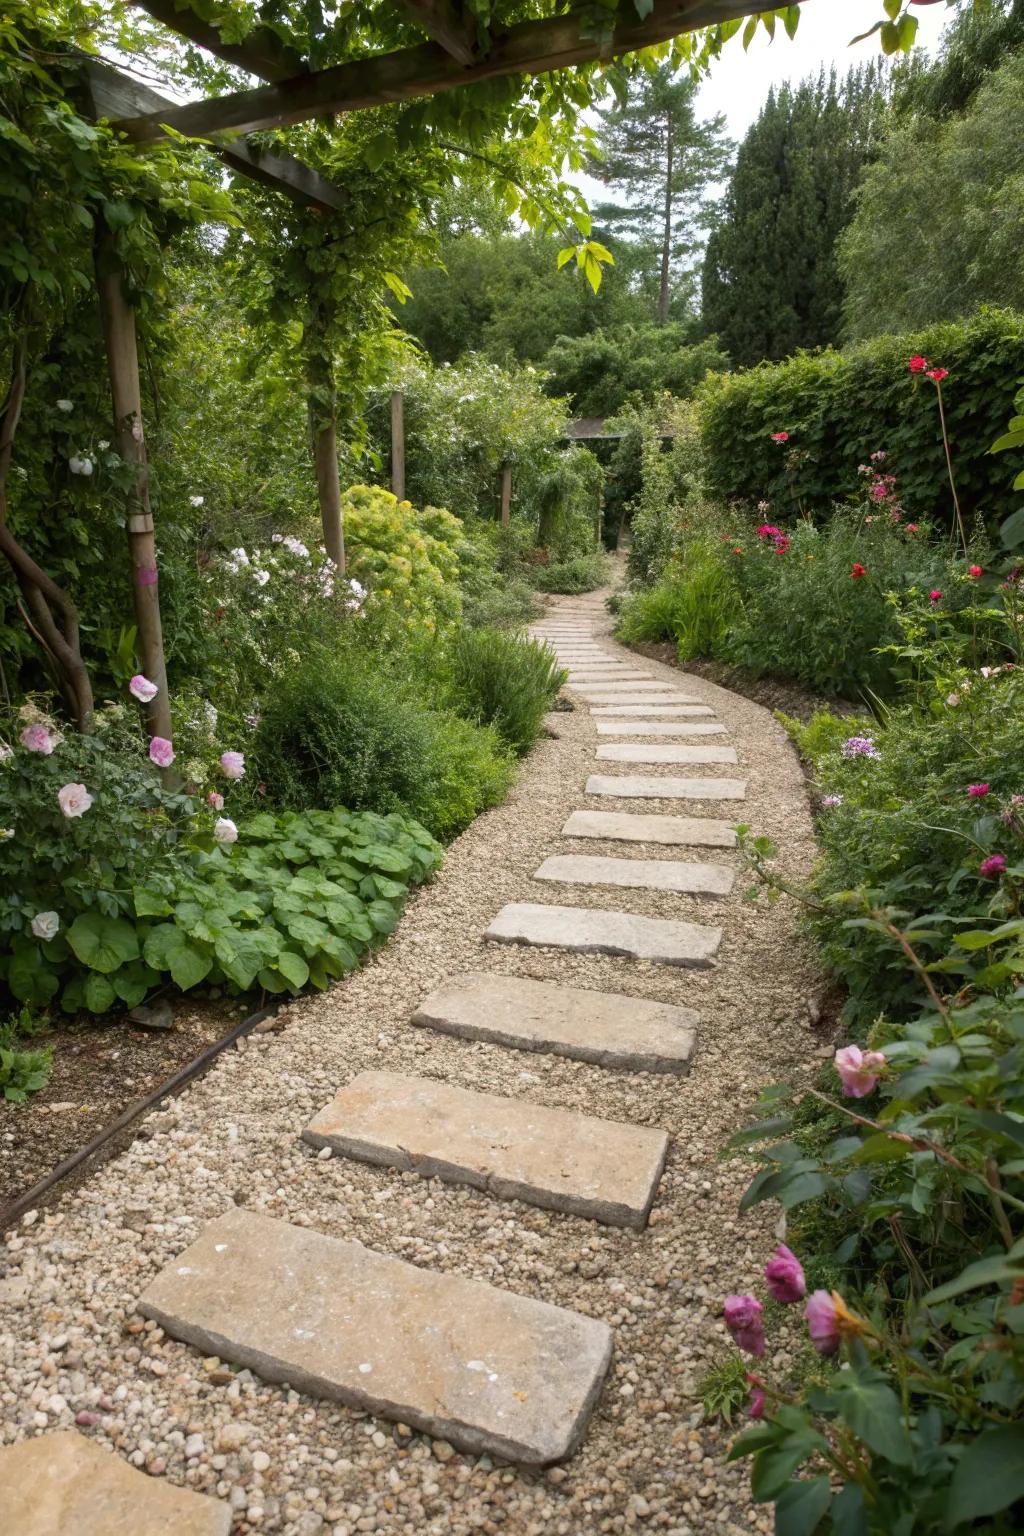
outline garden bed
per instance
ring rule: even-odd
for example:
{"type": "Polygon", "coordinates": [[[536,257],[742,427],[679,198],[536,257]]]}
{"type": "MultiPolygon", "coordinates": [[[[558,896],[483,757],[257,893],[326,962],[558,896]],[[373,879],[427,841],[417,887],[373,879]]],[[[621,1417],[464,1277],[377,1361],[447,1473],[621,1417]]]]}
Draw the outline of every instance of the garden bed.
{"type": "MultiPolygon", "coordinates": [[[[96,1018],[84,1013],[70,1021],[60,1020],[52,1032],[32,1037],[31,1048],[53,1046],[53,1068],[46,1086],[21,1104],[4,1104],[0,1120],[0,1213],[113,1122],[131,1102],[139,1101],[231,1031],[252,1006],[242,1001],[205,999],[197,1002],[180,1001],[175,1011],[174,1028],[153,1030],[131,1025],[124,1014],[96,1018]]],[[[127,1143],[135,1132],[129,1127],[112,1145],[113,1150],[127,1143]]]]}

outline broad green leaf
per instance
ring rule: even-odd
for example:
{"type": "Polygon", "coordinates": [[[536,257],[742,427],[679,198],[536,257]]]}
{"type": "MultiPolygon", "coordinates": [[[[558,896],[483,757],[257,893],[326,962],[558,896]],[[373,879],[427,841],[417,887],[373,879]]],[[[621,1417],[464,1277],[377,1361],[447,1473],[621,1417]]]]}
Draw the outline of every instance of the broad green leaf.
{"type": "Polygon", "coordinates": [[[776,1501],[775,1516],[775,1536],[812,1536],[830,1504],[832,1495],[829,1478],[822,1476],[808,1481],[794,1481],[783,1490],[776,1501]]]}
{"type": "Polygon", "coordinates": [[[78,914],[67,933],[67,940],[78,959],[92,970],[109,974],[119,969],[121,965],[137,958],[139,954],[139,941],[134,927],[124,919],[108,917],[92,911],[78,914]]]}
{"type": "Polygon", "coordinates": [[[876,1453],[899,1465],[909,1465],[914,1457],[909,1433],[904,1420],[899,1396],[873,1373],[842,1372],[836,1379],[834,1400],[840,1416],[857,1437],[876,1453]]]}
{"type": "Polygon", "coordinates": [[[970,1523],[1002,1512],[1024,1497],[1024,1423],[986,1429],[966,1448],[956,1467],[950,1488],[946,1513],[947,1527],[970,1523]]]}
{"type": "Polygon", "coordinates": [[[83,995],[84,1004],[93,1013],[101,1014],[109,1011],[116,999],[115,990],[107,976],[97,972],[91,972],[85,980],[83,995]]]}
{"type": "Polygon", "coordinates": [[[52,1000],[59,988],[59,979],[43,960],[36,944],[16,951],[11,958],[7,971],[7,983],[14,996],[21,1002],[31,1007],[43,1007],[52,1000]]]}
{"type": "Polygon", "coordinates": [[[156,916],[160,917],[169,916],[173,910],[168,900],[162,893],[156,892],[140,886],[135,886],[133,892],[136,915],[140,917],[156,916]]]}
{"type": "Polygon", "coordinates": [[[305,985],[309,978],[309,968],[305,959],[294,951],[284,950],[277,958],[275,965],[277,970],[294,990],[298,990],[305,985]]]}

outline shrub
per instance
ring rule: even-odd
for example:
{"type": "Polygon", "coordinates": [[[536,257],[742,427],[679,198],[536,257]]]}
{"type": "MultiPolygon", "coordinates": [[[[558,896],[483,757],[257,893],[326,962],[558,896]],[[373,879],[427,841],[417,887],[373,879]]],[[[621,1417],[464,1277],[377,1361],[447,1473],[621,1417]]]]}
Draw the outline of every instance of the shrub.
{"type": "Polygon", "coordinates": [[[346,491],[341,501],[349,576],[369,591],[369,607],[382,598],[404,622],[421,625],[429,631],[458,617],[460,605],[458,582],[461,523],[444,509],[428,506],[421,512],[382,488],[357,485],[346,491]]]}
{"type": "Polygon", "coordinates": [[[689,541],[654,587],[633,592],[623,608],[616,632],[626,643],[671,639],[676,642],[680,661],[717,657],[723,654],[736,605],[736,586],[720,540],[705,535],[689,541]]]}
{"type": "Polygon", "coordinates": [[[335,655],[316,653],[306,658],[306,666],[277,681],[266,695],[254,751],[257,771],[273,804],[294,809],[314,804],[388,813],[398,810],[414,816],[438,837],[451,838],[482,809],[500,801],[511,780],[511,763],[494,729],[472,725],[447,712],[425,707],[413,697],[412,685],[375,668],[368,653],[357,649],[335,655]]]}
{"type": "Polygon", "coordinates": [[[558,336],[544,360],[552,375],[548,386],[553,394],[572,396],[576,415],[606,417],[620,410],[630,395],[650,396],[665,391],[683,397],[691,395],[708,371],[728,367],[728,358],[713,337],[692,345],[687,328],[675,322],[667,325],[620,326],[614,332],[599,330],[579,336],[558,336]]]}
{"type": "Polygon", "coordinates": [[[35,1020],[27,1007],[19,1015],[0,1025],[0,1094],[7,1103],[25,1102],[29,1095],[42,1089],[48,1082],[52,1065],[52,1047],[32,1048],[24,1045],[24,1037],[35,1033],[35,1020]]]}
{"type": "Polygon", "coordinates": [[[573,595],[596,590],[608,584],[610,580],[610,569],[608,560],[602,551],[595,550],[566,560],[537,567],[534,578],[535,586],[543,592],[573,595]]]}
{"type": "Polygon", "coordinates": [[[910,356],[920,353],[951,371],[944,391],[959,493],[968,520],[976,513],[993,524],[1009,515],[1015,505],[1003,466],[987,451],[1011,412],[1024,358],[1024,319],[1014,314],[989,311],[965,324],[942,324],[910,335],[886,335],[843,352],[800,353],[784,362],[708,378],[698,397],[708,490],[713,496],[755,504],[767,498],[779,508],[795,504],[826,508],[856,483],[858,466],[875,450],[884,449],[899,480],[904,509],[910,518],[950,524],[951,512],[946,467],[933,390],[915,387],[906,368],[910,356]],[[772,433],[789,432],[788,446],[772,442],[772,433]]]}
{"type": "Polygon", "coordinates": [[[468,720],[495,727],[504,743],[519,756],[525,754],[535,741],[545,712],[549,709],[567,675],[546,645],[493,630],[462,631],[453,648],[451,663],[451,706],[468,720]]]}

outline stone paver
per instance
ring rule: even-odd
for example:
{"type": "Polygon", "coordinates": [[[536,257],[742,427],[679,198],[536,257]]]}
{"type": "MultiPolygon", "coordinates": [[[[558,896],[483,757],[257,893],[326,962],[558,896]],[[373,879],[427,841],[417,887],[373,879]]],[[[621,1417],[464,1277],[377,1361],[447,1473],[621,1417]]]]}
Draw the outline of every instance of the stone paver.
{"type": "Polygon", "coordinates": [[[266,1379],[408,1424],[457,1448],[542,1466],[565,1458],[577,1447],[601,1388],[611,1358],[612,1330],[602,1322],[476,1281],[428,1270],[341,1240],[236,1207],[208,1224],[197,1240],[159,1273],[139,1300],[139,1310],[170,1333],[209,1354],[245,1366],[266,1379]]]}
{"type": "Polygon", "coordinates": [[[734,882],[734,872],[726,866],[700,862],[641,859],[567,854],[548,857],[535,872],[534,879],[574,884],[636,888],[721,896],[729,894],[734,882]]]}
{"type": "Polygon", "coordinates": [[[528,903],[511,903],[502,908],[484,934],[490,941],[560,948],[581,952],[602,953],[665,964],[706,968],[713,964],[723,936],[720,928],[645,917],[630,913],[528,903]]]}
{"type": "MultiPolygon", "coordinates": [[[[583,686],[575,685],[574,690],[582,695],[589,705],[615,705],[627,709],[633,706],[674,706],[670,713],[688,717],[715,717],[712,707],[692,702],[687,695],[671,691],[659,693],[638,693],[634,691],[636,685],[603,685],[583,686]]],[[[619,713],[617,708],[609,713],[619,713]]]]}
{"type": "Polygon", "coordinates": [[[598,760],[653,765],[737,764],[738,760],[736,750],[731,746],[716,744],[688,745],[665,743],[608,743],[598,745],[595,755],[598,760]]]}
{"type": "MultiPolygon", "coordinates": [[[[674,687],[658,680],[652,679],[648,681],[632,682],[628,681],[602,683],[598,689],[595,684],[595,691],[609,692],[614,693],[619,690],[625,693],[644,695],[651,693],[661,694],[668,692],[675,693],[674,687]]],[[[579,690],[588,695],[592,690],[588,687],[584,687],[579,690]]]]}
{"type": "Polygon", "coordinates": [[[0,1531],[6,1536],[228,1536],[232,1518],[229,1504],[149,1476],[75,1430],[50,1432],[0,1449],[0,1531]]]}
{"type": "Polygon", "coordinates": [[[746,785],[744,781],[726,778],[690,778],[631,775],[611,776],[595,775],[587,780],[586,794],[624,798],[680,799],[709,801],[720,800],[743,800],[746,794],[746,785]]]}
{"type": "Polygon", "coordinates": [[[629,700],[614,700],[608,704],[596,705],[590,700],[590,714],[597,719],[608,717],[636,719],[674,719],[693,716],[697,702],[693,697],[682,694],[672,694],[669,700],[639,703],[629,700]]]}
{"type": "Polygon", "coordinates": [[[520,977],[474,972],[456,976],[426,997],[413,1016],[411,1023],[467,1039],[477,1039],[530,1051],[549,1053],[623,1070],[682,1074],[689,1070],[700,1017],[690,1009],[638,998],[565,987],[520,977]]]}
{"type": "Polygon", "coordinates": [[[644,1228],[658,1188],[668,1149],[666,1132],[474,1091],[437,1080],[397,1073],[372,1071],[357,1075],[314,1119],[302,1134],[306,1141],[364,1161],[391,1166],[483,1190],[500,1199],[512,1199],[617,1226],[644,1228]]]}
{"type": "Polygon", "coordinates": [[[595,722],[598,736],[652,736],[701,738],[727,734],[727,728],[720,723],[685,723],[674,719],[664,720],[637,720],[633,719],[607,720],[602,719],[595,722]]]}
{"type": "Polygon", "coordinates": [[[722,820],[588,810],[580,810],[572,813],[561,829],[563,836],[666,845],[732,847],[736,845],[736,834],[732,825],[722,820]]]}

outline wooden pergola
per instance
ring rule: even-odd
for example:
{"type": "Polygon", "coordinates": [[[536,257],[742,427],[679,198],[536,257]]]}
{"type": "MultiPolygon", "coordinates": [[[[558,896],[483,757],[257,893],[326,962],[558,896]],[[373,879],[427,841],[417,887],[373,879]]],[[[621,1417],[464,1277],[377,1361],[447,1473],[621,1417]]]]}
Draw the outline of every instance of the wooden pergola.
{"type": "MultiPolygon", "coordinates": [[[[459,0],[383,0],[385,6],[424,40],[316,70],[269,26],[257,23],[242,41],[227,41],[184,0],[135,0],[140,9],[183,38],[266,83],[256,87],[178,105],[117,70],[89,58],[83,61],[89,115],[104,120],[141,148],[174,134],[205,140],[231,170],[267,185],[304,207],[326,211],[344,208],[345,191],[293,156],[246,143],[245,135],[438,94],[502,77],[535,76],[573,66],[614,59],[704,27],[740,18],[750,12],[752,0],[652,0],[644,16],[638,3],[604,33],[597,30],[594,6],[571,5],[559,14],[484,31],[459,0]]],[[[97,242],[97,284],[107,352],[119,454],[137,470],[127,521],[133,573],[135,611],[143,668],[159,690],[147,710],[151,734],[171,737],[171,723],[160,615],[156,542],[150,501],[134,313],[109,232],[100,229],[97,242]]],[[[332,421],[315,431],[314,452],[326,548],[340,568],[345,568],[335,428],[332,421]]],[[[507,520],[510,488],[503,480],[502,513],[507,520]]]]}

